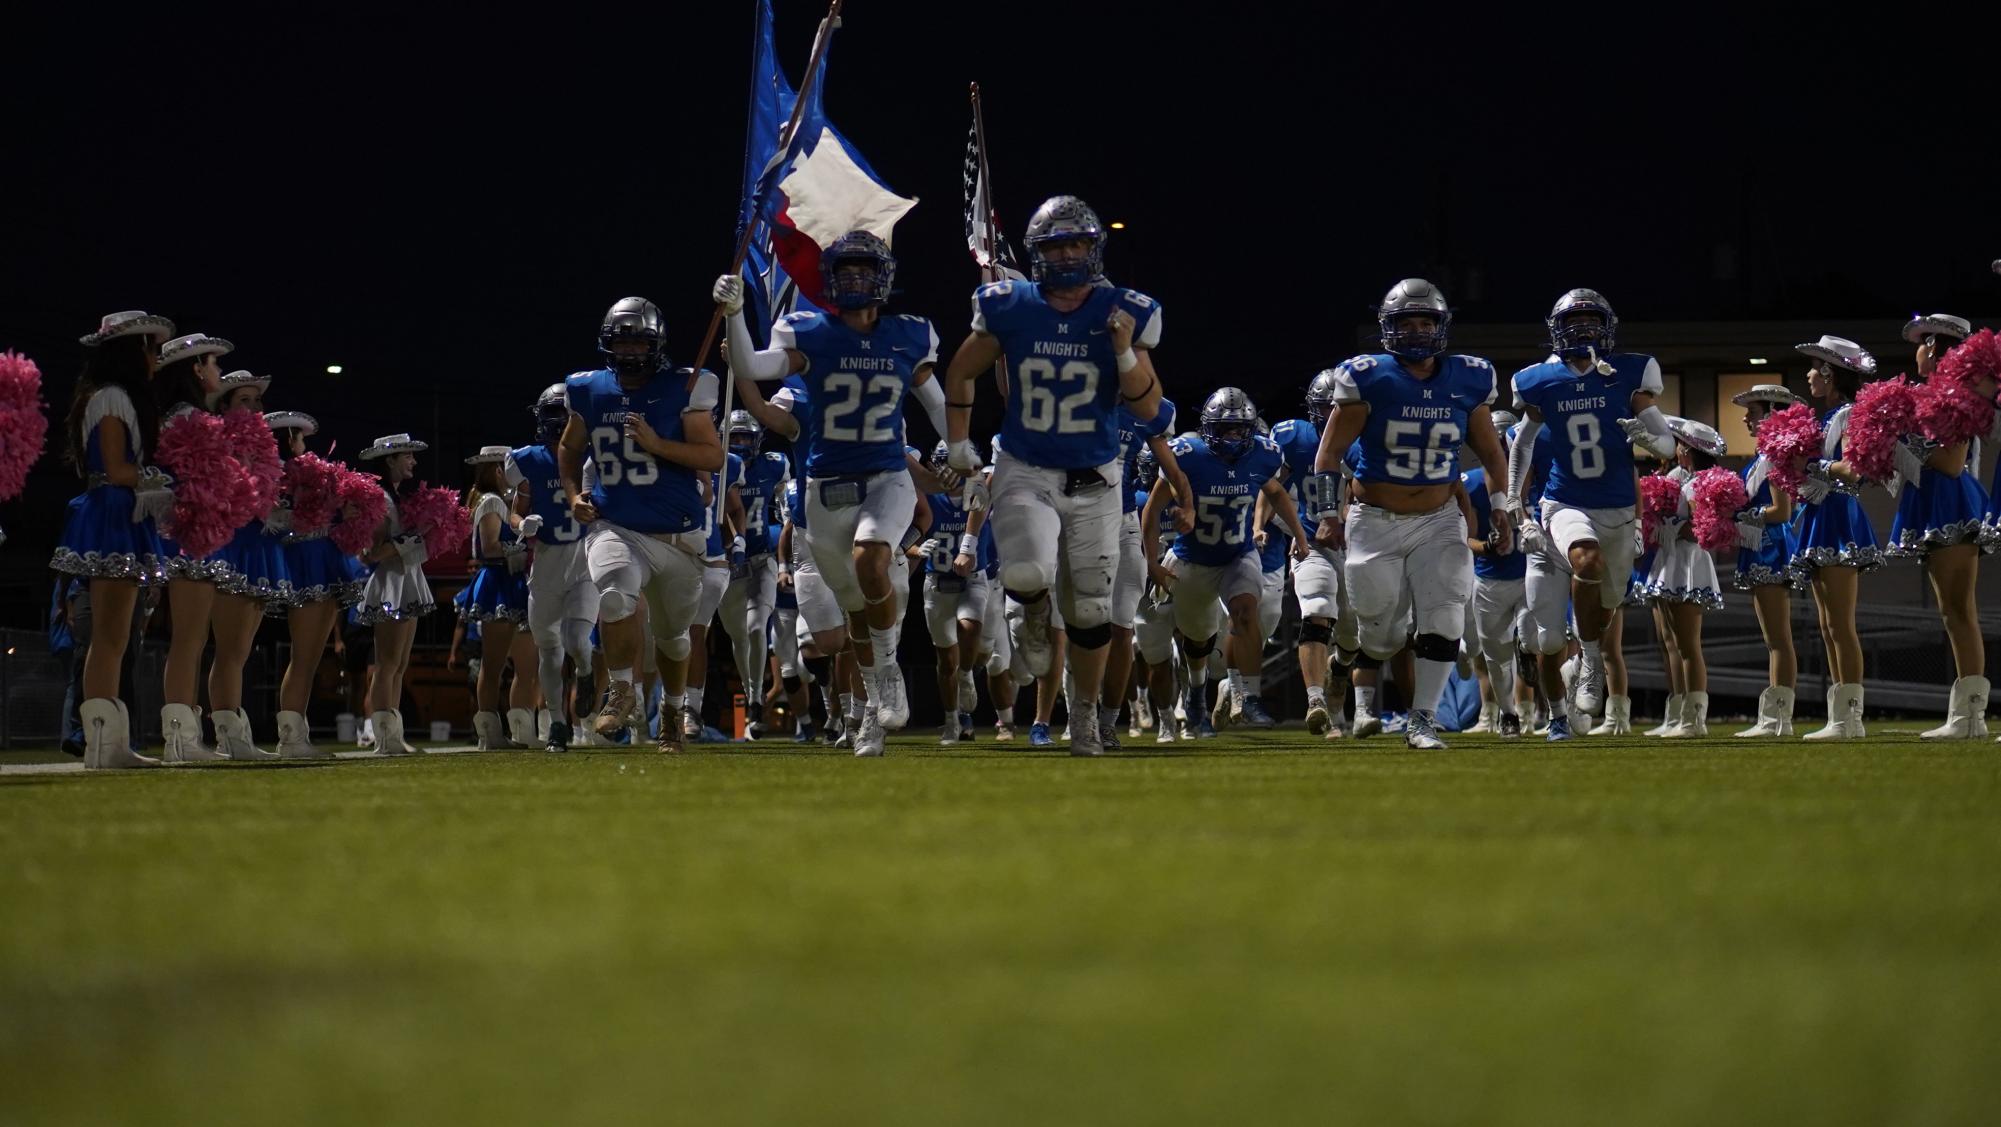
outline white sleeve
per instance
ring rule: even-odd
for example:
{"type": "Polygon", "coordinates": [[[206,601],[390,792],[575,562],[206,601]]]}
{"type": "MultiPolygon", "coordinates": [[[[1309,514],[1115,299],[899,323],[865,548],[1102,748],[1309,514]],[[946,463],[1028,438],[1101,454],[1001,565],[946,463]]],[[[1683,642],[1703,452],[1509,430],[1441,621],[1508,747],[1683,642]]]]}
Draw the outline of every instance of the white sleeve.
{"type": "Polygon", "coordinates": [[[980,302],[980,291],[976,289],[971,302],[972,306],[971,331],[978,333],[984,333],[988,332],[980,302]]]}
{"type": "Polygon", "coordinates": [[[792,415],[798,415],[797,407],[798,401],[795,389],[790,386],[782,386],[769,400],[771,405],[792,415]]]}
{"type": "MultiPolygon", "coordinates": [[[[928,319],[920,318],[913,318],[922,324],[927,339],[924,353],[921,359],[917,360],[915,366],[935,365],[938,359],[939,345],[939,338],[935,328],[928,319]]],[[[945,433],[940,429],[939,434],[945,433]]]]}
{"type": "Polygon", "coordinates": [[[1133,340],[1134,347],[1138,349],[1149,350],[1157,346],[1162,330],[1163,311],[1159,305],[1155,304],[1145,324],[1140,327],[1133,340]]]}
{"type": "Polygon", "coordinates": [[[509,452],[503,464],[503,480],[509,488],[518,487],[526,478],[519,468],[512,452],[509,452]]]}
{"type": "Polygon", "coordinates": [[[1533,449],[1542,426],[1525,422],[1510,449],[1508,463],[1508,495],[1525,504],[1527,479],[1533,467],[1533,449]]]}
{"type": "Polygon", "coordinates": [[[1335,385],[1333,397],[1337,404],[1355,403],[1361,401],[1362,397],[1352,371],[1347,365],[1343,364],[1335,368],[1335,385]]]}
{"type": "Polygon", "coordinates": [[[1663,394],[1664,386],[1659,364],[1656,358],[1649,357],[1641,378],[1640,390],[1650,393],[1658,397],[1663,394]]]}
{"type": "Polygon", "coordinates": [[[1498,389],[1498,372],[1489,367],[1488,371],[1489,379],[1489,388],[1482,404],[1491,408],[1497,399],[1498,389]]]}
{"type": "Polygon", "coordinates": [[[733,372],[760,381],[781,379],[790,372],[790,357],[787,350],[794,347],[791,329],[782,319],[773,330],[773,348],[760,350],[755,347],[742,311],[727,317],[727,332],[730,349],[730,367],[733,372]]]}
{"type": "Polygon", "coordinates": [[[943,438],[946,434],[945,395],[939,379],[931,378],[913,386],[912,394],[922,406],[933,426],[937,435],[943,438]]]}
{"type": "Polygon", "coordinates": [[[1852,404],[1843,407],[1830,418],[1825,427],[1822,458],[1834,458],[1836,450],[1841,447],[1845,434],[1846,427],[1852,408],[1852,404]]]}
{"type": "Polygon", "coordinates": [[[713,411],[719,400],[719,382],[715,374],[703,369],[697,376],[695,386],[691,392],[689,402],[683,413],[701,412],[705,413],[713,411]]]}
{"type": "Polygon", "coordinates": [[[1637,417],[1645,426],[1652,440],[1648,445],[1652,452],[1662,458],[1674,457],[1676,441],[1664,415],[1657,406],[1651,405],[1641,411],[1637,417]]]}
{"type": "Polygon", "coordinates": [[[487,515],[497,515],[505,524],[507,511],[506,501],[498,494],[486,493],[479,498],[472,514],[472,522],[474,526],[474,534],[478,535],[478,526],[487,515]]]}
{"type": "Polygon", "coordinates": [[[121,387],[107,386],[95,391],[86,404],[82,427],[86,443],[93,429],[107,417],[117,417],[125,426],[130,457],[137,461],[142,455],[142,442],[135,407],[128,394],[121,387]]]}

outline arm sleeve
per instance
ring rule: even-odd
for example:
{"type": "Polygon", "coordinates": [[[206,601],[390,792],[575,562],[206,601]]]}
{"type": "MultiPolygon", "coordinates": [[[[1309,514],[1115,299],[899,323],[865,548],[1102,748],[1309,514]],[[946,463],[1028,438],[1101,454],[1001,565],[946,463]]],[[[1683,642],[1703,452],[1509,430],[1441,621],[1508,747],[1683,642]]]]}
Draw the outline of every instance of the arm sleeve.
{"type": "Polygon", "coordinates": [[[1511,447],[1508,462],[1508,494],[1520,503],[1525,496],[1527,481],[1533,462],[1534,449],[1541,427],[1524,423],[1511,447]]]}
{"type": "Polygon", "coordinates": [[[1675,453],[1675,440],[1664,415],[1657,406],[1650,405],[1636,417],[1646,426],[1650,439],[1647,444],[1649,449],[1661,458],[1672,458],[1675,453]]]}
{"type": "Polygon", "coordinates": [[[506,485],[511,489],[519,486],[526,478],[519,468],[512,452],[509,452],[503,464],[503,479],[506,485]]]}
{"type": "Polygon", "coordinates": [[[730,347],[730,366],[733,371],[759,381],[779,380],[789,373],[790,359],[787,350],[791,345],[789,326],[780,325],[773,330],[773,348],[758,350],[753,342],[743,314],[740,310],[728,317],[727,333],[730,347]],[[779,341],[781,329],[785,332],[784,343],[779,341]]]}
{"type": "Polygon", "coordinates": [[[942,437],[946,434],[945,397],[940,380],[933,378],[924,381],[913,386],[912,393],[921,405],[938,435],[942,437]]]}

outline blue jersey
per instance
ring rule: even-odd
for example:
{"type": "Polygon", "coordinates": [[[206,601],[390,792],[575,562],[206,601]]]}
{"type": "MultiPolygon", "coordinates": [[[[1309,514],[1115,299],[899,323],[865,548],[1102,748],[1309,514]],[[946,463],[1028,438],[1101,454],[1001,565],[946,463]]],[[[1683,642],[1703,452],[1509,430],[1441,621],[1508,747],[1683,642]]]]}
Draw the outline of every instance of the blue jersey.
{"type": "Polygon", "coordinates": [[[1200,436],[1188,436],[1175,440],[1172,449],[1189,482],[1196,505],[1194,530],[1175,539],[1173,554],[1191,563],[1214,566],[1228,563],[1253,551],[1252,526],[1255,501],[1264,483],[1276,477],[1283,460],[1277,446],[1266,436],[1254,435],[1250,450],[1232,463],[1213,453],[1200,436]]]}
{"type": "Polygon", "coordinates": [[[808,366],[801,377],[814,420],[810,436],[802,433],[803,465],[808,477],[825,477],[893,471],[904,467],[904,399],[919,369],[936,363],[937,334],[927,319],[908,315],[884,315],[869,333],[856,332],[835,316],[816,310],[789,313],[773,329],[771,345],[797,351],[805,355],[808,366]]]}
{"type": "Polygon", "coordinates": [[[1135,480],[1139,452],[1150,438],[1172,433],[1177,412],[1174,403],[1163,398],[1154,419],[1143,422],[1139,420],[1122,404],[1117,408],[1117,420],[1119,429],[1122,469],[1123,512],[1132,513],[1138,510],[1136,494],[1139,483],[1135,480]]]}
{"type": "MultiPolygon", "coordinates": [[[[1174,518],[1175,504],[1171,495],[1157,515],[1157,535],[1158,543],[1171,548],[1178,535],[1178,530],[1174,518]]],[[[1136,493],[1140,508],[1144,510],[1151,492],[1143,489],[1136,493]]]]}
{"type": "Polygon", "coordinates": [[[1134,348],[1153,348],[1160,338],[1161,306],[1143,293],[1107,284],[1096,285],[1076,311],[1061,314],[1047,304],[1039,284],[1023,281],[999,281],[980,287],[974,295],[972,329],[995,336],[1002,347],[1011,379],[1001,432],[1009,455],[1035,466],[1065,469],[1095,468],[1117,460],[1121,454],[1117,410],[1120,404],[1119,373],[1107,323],[1115,310],[1123,309],[1134,319],[1134,348]]]}
{"type": "Polygon", "coordinates": [[[747,557],[755,557],[772,553],[775,549],[777,532],[773,527],[780,486],[790,477],[789,461],[783,453],[768,451],[754,456],[745,467],[740,488],[746,516],[745,540],[747,557]]]}
{"type": "MultiPolygon", "coordinates": [[[[723,538],[724,524],[716,520],[716,506],[711,503],[705,506],[704,527],[707,532],[706,555],[711,560],[720,559],[727,553],[723,538]]],[[[726,453],[726,467],[721,475],[714,473],[709,474],[712,497],[721,493],[733,486],[740,486],[743,478],[743,463],[741,457],[734,453],[726,453]]]]}
{"type": "MultiPolygon", "coordinates": [[[[938,546],[924,561],[925,573],[950,572],[959,553],[959,538],[969,529],[970,514],[960,506],[958,499],[942,492],[926,496],[933,519],[928,534],[938,546]]],[[[981,534],[977,539],[974,572],[984,572],[993,563],[991,546],[992,542],[983,525],[981,534]]]]}
{"type": "Polygon", "coordinates": [[[1634,416],[1633,396],[1642,390],[1658,396],[1662,388],[1659,366],[1653,357],[1639,354],[1612,354],[1600,358],[1613,368],[1613,376],[1602,376],[1594,369],[1581,374],[1560,359],[1526,367],[1514,375],[1514,401],[1536,408],[1548,428],[1537,437],[1537,456],[1545,443],[1552,445],[1553,460],[1542,496],[1578,508],[1625,508],[1637,505],[1633,449],[1617,422],[1634,416]]]}
{"type": "Polygon", "coordinates": [[[583,533],[572,515],[561,481],[556,453],[550,446],[532,445],[511,450],[504,468],[504,479],[511,486],[526,484],[529,492],[531,513],[542,518],[542,525],[535,537],[537,544],[556,545],[577,542],[583,533]]]}
{"type": "MultiPolygon", "coordinates": [[[[1463,476],[1462,481],[1468,494],[1476,523],[1470,534],[1474,539],[1488,540],[1493,532],[1491,507],[1492,503],[1486,485],[1484,468],[1476,467],[1463,476]]],[[[1479,554],[1474,557],[1474,573],[1479,578],[1499,580],[1519,580],[1525,578],[1526,558],[1518,544],[1513,544],[1508,555],[1499,557],[1489,554],[1479,554]]]]}
{"type": "Polygon", "coordinates": [[[1285,485],[1297,509],[1301,525],[1310,538],[1316,534],[1317,522],[1311,514],[1320,507],[1319,485],[1313,480],[1320,438],[1319,431],[1309,419],[1284,420],[1273,428],[1272,439],[1281,451],[1286,467],[1285,485]]]}
{"type": "Polygon", "coordinates": [[[1361,456],[1354,475],[1358,480],[1418,487],[1449,484],[1457,479],[1458,452],[1468,432],[1468,417],[1473,410],[1492,404],[1496,394],[1495,372],[1485,359],[1455,354],[1440,356],[1434,374],[1422,380],[1410,374],[1394,355],[1380,354],[1354,357],[1336,368],[1335,402],[1342,405],[1365,403],[1370,410],[1360,436],[1361,456]]]}
{"type": "MultiPolygon", "coordinates": [[[[1531,468],[1521,501],[1526,512],[1536,517],[1550,477],[1555,455],[1549,427],[1545,424],[1539,428],[1535,447],[1531,457],[1531,468]]],[[[1517,441],[1523,424],[1518,424],[1507,432],[1509,443],[1517,441]]]]}
{"type": "Polygon", "coordinates": [[[796,478],[786,485],[783,501],[787,520],[795,527],[795,554],[799,547],[797,540],[800,534],[807,530],[805,495],[800,483],[796,478]]]}
{"type": "Polygon", "coordinates": [[[709,412],[716,404],[716,377],[704,370],[691,394],[687,387],[689,369],[664,369],[655,373],[642,387],[629,391],[621,387],[617,377],[610,369],[573,375],[566,380],[568,406],[584,421],[598,474],[590,496],[604,519],[635,532],[675,534],[703,528],[703,507],[696,471],[674,464],[661,462],[625,434],[624,419],[629,411],[638,410],[663,440],[684,441],[683,416],[689,412],[709,412]]]}
{"type": "Polygon", "coordinates": [[[1286,569],[1289,560],[1290,535],[1282,530],[1275,513],[1273,519],[1268,522],[1266,543],[1264,548],[1260,550],[1260,566],[1262,571],[1267,574],[1286,569]]]}
{"type": "Polygon", "coordinates": [[[989,579],[998,578],[1000,563],[992,521],[990,519],[983,523],[978,540],[978,558],[983,561],[980,568],[989,579]]]}

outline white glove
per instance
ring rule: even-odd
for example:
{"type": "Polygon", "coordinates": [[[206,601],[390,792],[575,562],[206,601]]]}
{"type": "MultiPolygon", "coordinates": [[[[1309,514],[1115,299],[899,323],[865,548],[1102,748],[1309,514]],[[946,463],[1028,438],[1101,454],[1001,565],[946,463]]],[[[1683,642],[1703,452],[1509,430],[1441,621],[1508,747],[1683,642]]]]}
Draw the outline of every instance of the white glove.
{"type": "Polygon", "coordinates": [[[1676,517],[1662,518],[1655,527],[1657,545],[1664,548],[1675,542],[1679,537],[1680,531],[1686,523],[1683,519],[1676,517]]]}
{"type": "Polygon", "coordinates": [[[1761,548],[1767,526],[1762,520],[1746,519],[1737,522],[1739,547],[1753,550],[1761,548]]]}
{"type": "Polygon", "coordinates": [[[429,559],[423,536],[412,533],[406,533],[395,538],[393,542],[397,550],[401,564],[405,569],[420,568],[429,559]]]}
{"type": "Polygon", "coordinates": [[[517,532],[522,540],[532,539],[538,534],[544,523],[543,518],[539,515],[532,514],[521,519],[517,532]]]}
{"type": "Polygon", "coordinates": [[[958,493],[964,483],[966,477],[948,466],[933,470],[933,474],[938,480],[946,493],[958,493]]]}
{"type": "Polygon", "coordinates": [[[1546,549],[1546,540],[1540,526],[1532,522],[1522,522],[1515,530],[1518,548],[1525,554],[1538,554],[1546,549]]]}
{"type": "Polygon", "coordinates": [[[983,460],[974,444],[968,439],[963,439],[949,445],[948,464],[954,469],[969,476],[980,470],[984,465],[983,460]]]}
{"type": "Polygon", "coordinates": [[[1643,421],[1636,418],[1621,418],[1615,422],[1628,438],[1629,443],[1652,447],[1655,437],[1643,421]]]}
{"type": "Polygon", "coordinates": [[[730,274],[718,277],[712,289],[712,296],[717,305],[721,305],[726,316],[733,316],[741,312],[744,304],[744,291],[743,280],[740,275],[730,274]]]}
{"type": "Polygon", "coordinates": [[[263,529],[267,534],[280,535],[291,531],[293,527],[293,514],[289,507],[281,505],[275,508],[268,514],[263,523],[263,529]]]}
{"type": "Polygon", "coordinates": [[[990,494],[988,484],[984,478],[974,478],[965,493],[965,505],[969,513],[987,508],[990,502],[990,494]]]}
{"type": "Polygon", "coordinates": [[[503,557],[506,563],[507,569],[510,574],[520,574],[526,570],[528,562],[528,556],[525,543],[519,540],[502,545],[503,557]]]}
{"type": "Polygon", "coordinates": [[[1813,470],[1801,481],[1798,492],[1802,502],[1818,504],[1825,501],[1832,491],[1831,483],[1821,470],[1813,470]]]}
{"type": "Polygon", "coordinates": [[[149,519],[160,520],[171,514],[174,501],[173,487],[175,478],[158,467],[149,466],[143,468],[138,481],[134,488],[135,497],[132,521],[136,523],[149,519]]]}

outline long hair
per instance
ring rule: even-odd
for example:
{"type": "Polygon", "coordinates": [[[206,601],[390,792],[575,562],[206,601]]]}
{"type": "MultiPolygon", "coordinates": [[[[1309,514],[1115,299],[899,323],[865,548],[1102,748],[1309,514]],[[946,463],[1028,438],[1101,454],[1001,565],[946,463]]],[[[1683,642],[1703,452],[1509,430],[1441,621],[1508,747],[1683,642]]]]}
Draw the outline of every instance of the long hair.
{"type": "Polygon", "coordinates": [[[417,478],[414,471],[400,483],[393,483],[390,478],[389,469],[389,460],[398,455],[388,455],[374,460],[374,471],[380,479],[383,486],[393,499],[400,499],[413,495],[421,483],[417,478]]]}
{"type": "Polygon", "coordinates": [[[157,410],[163,413],[182,403],[190,404],[199,410],[208,411],[207,397],[195,369],[206,357],[196,356],[179,359],[159,367],[153,379],[154,399],[157,410]]]}
{"type": "Polygon", "coordinates": [[[1704,451],[1690,447],[1684,446],[1688,453],[1692,471],[1700,472],[1718,465],[1718,459],[1704,451]]]}
{"type": "Polygon", "coordinates": [[[1860,373],[1839,365],[1831,364],[1824,364],[1822,369],[1836,393],[1846,402],[1853,402],[1865,377],[1860,373]]]}
{"type": "Polygon", "coordinates": [[[465,494],[464,503],[467,508],[472,508],[483,494],[491,493],[501,495],[504,500],[509,492],[504,484],[502,463],[486,462],[475,466],[474,481],[465,494]]]}
{"type": "Polygon", "coordinates": [[[158,412],[149,383],[146,353],[151,346],[151,338],[142,333],[111,339],[88,349],[65,422],[67,440],[65,457],[80,474],[86,472],[88,464],[88,436],[83,433],[83,420],[88,401],[96,391],[109,387],[120,388],[132,400],[138,421],[138,445],[143,452],[151,449],[158,430],[158,412]]]}

